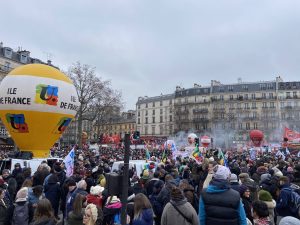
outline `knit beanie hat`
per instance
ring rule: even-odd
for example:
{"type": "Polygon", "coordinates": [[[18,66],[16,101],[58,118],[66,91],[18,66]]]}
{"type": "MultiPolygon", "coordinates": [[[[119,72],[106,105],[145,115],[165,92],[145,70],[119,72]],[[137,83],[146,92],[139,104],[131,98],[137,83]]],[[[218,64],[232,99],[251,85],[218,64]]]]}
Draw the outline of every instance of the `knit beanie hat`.
{"type": "Polygon", "coordinates": [[[298,225],[300,224],[300,220],[294,217],[288,216],[287,216],[283,218],[282,219],[279,224],[280,225],[298,225]]]}
{"type": "Polygon", "coordinates": [[[263,182],[269,179],[271,179],[271,175],[267,173],[266,174],[262,174],[260,178],[260,181],[263,182]]]}
{"type": "Polygon", "coordinates": [[[217,166],[217,171],[214,173],[213,178],[216,179],[223,180],[227,180],[229,178],[230,174],[230,172],[228,168],[224,166],[220,165],[217,166]]]}
{"type": "Polygon", "coordinates": [[[180,201],[184,199],[184,196],[181,190],[177,187],[172,187],[171,194],[171,200],[175,202],[176,202],[180,201]]]}
{"type": "Polygon", "coordinates": [[[259,200],[268,202],[272,202],[272,198],[271,194],[267,191],[263,190],[260,190],[258,193],[259,197],[259,200]]]}
{"type": "Polygon", "coordinates": [[[241,196],[243,196],[246,191],[250,189],[245,185],[241,185],[239,189],[240,195],[241,196]]]}
{"type": "Polygon", "coordinates": [[[237,175],[232,173],[230,176],[230,183],[238,182],[237,175]]]}

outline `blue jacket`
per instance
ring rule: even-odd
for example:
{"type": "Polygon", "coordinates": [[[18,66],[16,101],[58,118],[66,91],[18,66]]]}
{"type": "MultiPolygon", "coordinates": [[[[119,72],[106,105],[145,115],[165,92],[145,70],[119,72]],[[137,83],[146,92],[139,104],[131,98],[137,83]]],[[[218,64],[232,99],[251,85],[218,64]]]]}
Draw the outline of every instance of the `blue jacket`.
{"type": "Polygon", "coordinates": [[[144,209],[141,214],[139,218],[138,219],[134,219],[132,224],[135,225],[153,225],[153,213],[152,209],[144,209]]]}
{"type": "Polygon", "coordinates": [[[278,215],[283,217],[288,216],[296,216],[291,212],[290,207],[291,196],[292,188],[288,185],[283,185],[280,192],[278,199],[276,203],[276,210],[278,215]]]}
{"type": "MultiPolygon", "coordinates": [[[[203,200],[201,196],[199,204],[199,220],[201,225],[206,225],[206,216],[205,205],[203,200]]],[[[239,224],[242,225],[247,225],[247,221],[246,216],[242,202],[241,200],[240,203],[237,209],[239,216],[239,224]]],[[[206,190],[207,193],[219,193],[227,191],[229,189],[220,189],[217,187],[210,184],[206,190]]]]}

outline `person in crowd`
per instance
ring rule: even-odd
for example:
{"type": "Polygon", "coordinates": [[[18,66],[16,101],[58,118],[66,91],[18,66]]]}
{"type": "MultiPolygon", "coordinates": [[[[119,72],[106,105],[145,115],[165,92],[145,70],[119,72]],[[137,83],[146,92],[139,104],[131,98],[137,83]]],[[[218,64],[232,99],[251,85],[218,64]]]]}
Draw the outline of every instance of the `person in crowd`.
{"type": "Polygon", "coordinates": [[[165,177],[165,182],[164,186],[160,192],[157,197],[157,201],[161,204],[162,208],[164,208],[166,204],[170,201],[170,195],[172,187],[177,185],[172,176],[168,174],[165,177]]]}
{"type": "Polygon", "coordinates": [[[258,200],[258,201],[253,202],[253,215],[254,221],[253,225],[270,225],[269,212],[268,208],[266,203],[263,202],[258,200]]]}
{"type": "Polygon", "coordinates": [[[113,223],[115,218],[116,217],[120,218],[121,209],[122,205],[119,198],[116,197],[118,196],[111,196],[109,197],[108,198],[106,204],[103,209],[103,217],[104,215],[103,225],[109,225],[113,223]]]}
{"type": "Polygon", "coordinates": [[[195,192],[195,190],[193,186],[189,184],[188,180],[181,180],[179,185],[179,189],[182,191],[184,196],[187,200],[193,207],[196,211],[197,213],[199,209],[199,199],[195,192]]]}
{"type": "Polygon", "coordinates": [[[257,193],[258,185],[251,179],[250,178],[249,174],[245,173],[241,173],[239,176],[239,177],[241,184],[242,184],[248,187],[251,193],[251,195],[250,196],[252,201],[256,200],[257,198],[257,193]]]}
{"type": "Polygon", "coordinates": [[[21,187],[24,181],[23,174],[23,170],[20,164],[21,163],[17,163],[14,165],[14,169],[12,173],[12,177],[16,180],[17,184],[17,189],[18,191],[21,187]]]}
{"type": "Polygon", "coordinates": [[[30,188],[32,187],[32,180],[30,179],[25,179],[21,187],[21,188],[25,187],[30,188]]]}
{"type": "Polygon", "coordinates": [[[0,225],[6,225],[8,221],[7,220],[7,215],[8,207],[5,203],[3,199],[4,199],[5,195],[5,191],[4,189],[0,189],[0,225]]]}
{"type": "Polygon", "coordinates": [[[67,183],[68,191],[65,202],[65,206],[62,207],[62,210],[65,209],[63,214],[64,218],[67,218],[69,212],[73,210],[71,203],[72,196],[76,189],[76,182],[72,179],[67,183]]]}
{"type": "Polygon", "coordinates": [[[47,163],[41,163],[38,167],[37,171],[34,173],[33,178],[33,186],[43,185],[44,183],[45,178],[50,174],[51,169],[48,165],[47,163]]]}
{"type": "Polygon", "coordinates": [[[230,185],[232,189],[237,191],[238,193],[240,190],[240,185],[238,181],[237,175],[232,173],[230,175],[230,185]]]}
{"type": "Polygon", "coordinates": [[[283,217],[288,216],[292,216],[297,217],[291,208],[292,207],[294,206],[291,203],[291,195],[292,189],[290,186],[289,178],[284,176],[279,179],[279,184],[280,190],[278,198],[276,203],[277,221],[279,223],[282,218],[283,217]]]}
{"type": "Polygon", "coordinates": [[[87,195],[86,198],[88,204],[92,203],[96,205],[98,207],[102,209],[102,193],[104,190],[104,188],[98,185],[99,186],[92,186],[90,189],[90,194],[87,195]]]}
{"type": "Polygon", "coordinates": [[[14,224],[18,224],[27,225],[32,221],[34,212],[32,204],[29,203],[27,199],[28,199],[28,188],[25,187],[20,189],[17,193],[15,203],[9,207],[7,211],[7,215],[8,221],[11,221],[13,225],[14,224]]]}
{"type": "Polygon", "coordinates": [[[45,197],[51,202],[52,208],[53,208],[55,217],[58,218],[58,214],[60,195],[60,186],[56,174],[51,174],[48,180],[48,181],[44,187],[44,189],[45,197]]]}
{"type": "Polygon", "coordinates": [[[66,225],[82,225],[83,223],[84,208],[83,207],[86,200],[86,197],[80,194],[77,194],[74,201],[73,205],[73,209],[69,214],[68,216],[66,225]]]}
{"type": "Polygon", "coordinates": [[[153,189],[155,182],[159,180],[159,172],[157,171],[155,171],[153,175],[153,178],[152,179],[148,181],[146,191],[148,198],[151,194],[152,196],[153,190],[153,189]]]}
{"type": "Polygon", "coordinates": [[[214,176],[207,189],[204,189],[202,192],[199,205],[199,220],[201,225],[220,225],[218,224],[227,225],[246,225],[247,223],[245,211],[242,203],[240,199],[240,194],[236,191],[230,188],[229,179],[230,172],[226,167],[219,165],[214,167],[214,176]]]}
{"type": "MultiPolygon", "coordinates": [[[[8,169],[4,169],[2,172],[2,177],[4,181],[6,186],[7,186],[7,191],[10,201],[12,201],[14,200],[18,189],[17,188],[17,184],[16,179],[12,177],[9,170],[8,169]]],[[[22,182],[23,184],[23,181],[22,182]]]]}
{"type": "Polygon", "coordinates": [[[203,185],[203,189],[207,188],[208,187],[210,182],[211,182],[214,172],[213,168],[214,169],[217,165],[217,162],[213,161],[209,161],[208,168],[208,173],[203,185]]]}
{"type": "Polygon", "coordinates": [[[246,216],[253,224],[252,211],[252,202],[250,198],[250,189],[245,185],[241,185],[239,190],[242,201],[246,215],[246,216]]]}
{"type": "Polygon", "coordinates": [[[163,212],[163,207],[161,203],[157,200],[158,196],[164,185],[164,182],[161,180],[157,180],[159,181],[156,181],[153,187],[153,191],[149,198],[152,205],[155,216],[154,221],[155,219],[155,225],[160,225],[161,223],[161,216],[163,212]]]}
{"type": "Polygon", "coordinates": [[[32,225],[56,225],[57,223],[57,221],[54,215],[54,214],[50,201],[47,199],[43,199],[38,201],[36,209],[34,215],[34,219],[32,225]]]}
{"type": "Polygon", "coordinates": [[[171,190],[171,199],[169,203],[165,206],[161,219],[161,225],[199,225],[199,222],[197,214],[195,210],[192,205],[188,202],[187,201],[182,192],[178,187],[174,186],[173,186],[171,190]]]}
{"type": "Polygon", "coordinates": [[[153,212],[151,204],[149,200],[144,194],[140,193],[134,197],[134,219],[132,224],[135,225],[153,225],[153,212]]]}
{"type": "Polygon", "coordinates": [[[80,180],[77,185],[77,187],[72,194],[71,193],[70,199],[67,200],[67,211],[68,209],[67,213],[68,213],[73,210],[73,203],[75,198],[77,194],[80,194],[86,197],[89,194],[86,191],[87,185],[85,180],[80,180]]]}
{"type": "Polygon", "coordinates": [[[275,225],[274,214],[274,210],[276,206],[276,202],[273,198],[272,200],[272,196],[268,191],[262,190],[261,189],[258,193],[258,200],[263,201],[267,205],[269,213],[270,225],[275,225]]]}
{"type": "Polygon", "coordinates": [[[44,197],[45,199],[45,195],[43,193],[43,186],[41,185],[36,186],[31,188],[28,188],[28,202],[32,204],[34,208],[35,207],[36,207],[39,200],[43,199],[44,197]]]}
{"type": "Polygon", "coordinates": [[[86,208],[85,207],[85,211],[83,219],[83,224],[88,225],[95,225],[98,217],[98,212],[97,207],[93,204],[88,204],[86,208]]]}

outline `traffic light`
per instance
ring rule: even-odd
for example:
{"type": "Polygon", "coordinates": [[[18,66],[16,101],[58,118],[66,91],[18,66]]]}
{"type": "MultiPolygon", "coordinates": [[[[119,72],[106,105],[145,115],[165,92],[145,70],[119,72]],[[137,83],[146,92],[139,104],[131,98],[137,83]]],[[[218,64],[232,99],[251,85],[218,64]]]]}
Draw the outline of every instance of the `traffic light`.
{"type": "Polygon", "coordinates": [[[133,138],[133,139],[138,140],[140,139],[140,132],[138,131],[134,131],[133,138]]]}

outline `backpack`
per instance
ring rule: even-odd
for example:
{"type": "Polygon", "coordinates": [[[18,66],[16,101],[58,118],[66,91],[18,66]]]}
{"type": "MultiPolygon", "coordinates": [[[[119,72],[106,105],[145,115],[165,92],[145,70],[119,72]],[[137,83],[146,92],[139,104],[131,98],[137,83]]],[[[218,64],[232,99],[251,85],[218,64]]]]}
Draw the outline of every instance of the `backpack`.
{"type": "Polygon", "coordinates": [[[14,209],[12,221],[12,225],[28,225],[29,223],[29,210],[28,203],[27,201],[24,205],[14,204],[15,208],[14,209]]]}

